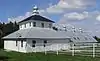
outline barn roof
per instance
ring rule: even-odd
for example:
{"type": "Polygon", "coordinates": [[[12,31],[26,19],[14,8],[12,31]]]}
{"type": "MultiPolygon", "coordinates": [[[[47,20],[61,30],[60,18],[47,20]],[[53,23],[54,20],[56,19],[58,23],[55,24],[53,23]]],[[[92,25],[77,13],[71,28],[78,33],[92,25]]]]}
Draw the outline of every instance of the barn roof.
{"type": "Polygon", "coordinates": [[[13,38],[11,39],[18,38],[31,38],[44,39],[64,39],[71,38],[69,37],[64,34],[61,33],[63,32],[58,32],[52,29],[46,28],[48,29],[44,28],[31,28],[29,29],[25,29],[19,30],[9,35],[4,37],[3,39],[8,39],[13,38]]]}
{"type": "Polygon", "coordinates": [[[55,22],[51,20],[42,16],[38,15],[33,15],[19,22],[20,23],[30,20],[35,20],[40,21],[53,22],[53,23],[55,22]]]}
{"type": "Polygon", "coordinates": [[[58,31],[62,31],[63,34],[67,34],[70,38],[71,36],[71,40],[74,42],[97,42],[90,33],[86,32],[85,32],[83,29],[81,33],[80,28],[74,27],[73,25],[65,24],[67,25],[63,24],[54,24],[55,27],[58,28],[58,31]],[[75,29],[75,33],[74,31],[75,29]],[[73,30],[73,28],[74,28],[74,29],[73,30]]]}
{"type": "Polygon", "coordinates": [[[16,39],[21,38],[29,38],[42,39],[65,39],[69,38],[72,40],[70,41],[77,42],[97,42],[90,34],[86,32],[81,32],[77,30],[79,29],[76,29],[76,32],[73,32],[73,28],[72,30],[70,26],[68,26],[66,27],[67,31],[62,31],[60,30],[56,31],[52,29],[46,28],[35,28],[25,29],[19,30],[9,35],[4,37],[3,39],[13,39],[18,38],[16,39]]]}

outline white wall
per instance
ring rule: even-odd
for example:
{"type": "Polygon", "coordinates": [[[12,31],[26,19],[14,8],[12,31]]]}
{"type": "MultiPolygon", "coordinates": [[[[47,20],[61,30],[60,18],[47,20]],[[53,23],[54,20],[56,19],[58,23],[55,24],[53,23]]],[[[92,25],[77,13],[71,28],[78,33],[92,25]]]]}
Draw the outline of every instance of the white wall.
{"type": "Polygon", "coordinates": [[[4,44],[4,49],[13,50],[17,51],[18,48],[16,46],[16,42],[14,41],[10,41],[12,40],[6,41],[5,39],[4,44]]]}
{"type": "Polygon", "coordinates": [[[37,20],[38,21],[34,20],[30,20],[19,24],[19,29],[24,29],[31,28],[33,27],[33,22],[36,22],[36,27],[42,27],[41,24],[42,23],[44,23],[44,28],[50,28],[49,25],[50,23],[52,28],[52,22],[39,21],[37,20]],[[25,28],[25,24],[26,24],[26,28],[25,28]],[[31,22],[31,27],[30,25],[31,22]]]}
{"type": "Polygon", "coordinates": [[[23,41],[23,47],[21,47],[21,41],[18,41],[18,45],[16,47],[16,41],[12,40],[6,41],[5,39],[4,44],[4,49],[15,51],[23,52],[27,53],[25,52],[37,52],[35,51],[39,52],[42,52],[46,50],[47,51],[54,51],[59,50],[68,49],[70,46],[68,43],[69,40],[68,39],[64,40],[47,40],[47,43],[45,48],[44,45],[44,40],[34,39],[28,39],[25,41],[23,41]],[[36,47],[32,47],[32,40],[36,40],[36,47]],[[58,49],[57,47],[58,44],[58,49]]]}
{"type": "Polygon", "coordinates": [[[12,40],[8,40],[6,41],[5,39],[4,44],[4,49],[15,51],[24,52],[26,52],[25,48],[26,46],[26,41],[23,41],[23,47],[21,47],[21,41],[18,41],[18,45],[16,47],[16,41],[12,40]]]}
{"type": "Polygon", "coordinates": [[[26,51],[29,52],[37,52],[35,51],[40,52],[42,52],[46,50],[47,51],[54,51],[59,50],[68,49],[70,46],[68,43],[69,40],[47,40],[48,44],[47,42],[46,47],[44,47],[44,40],[36,40],[35,38],[36,42],[36,47],[32,47],[32,40],[35,40],[33,39],[29,39],[27,40],[27,44],[26,51]],[[58,44],[58,49],[57,47],[58,44]],[[62,42],[61,43],[61,41],[62,41],[62,42]]]}

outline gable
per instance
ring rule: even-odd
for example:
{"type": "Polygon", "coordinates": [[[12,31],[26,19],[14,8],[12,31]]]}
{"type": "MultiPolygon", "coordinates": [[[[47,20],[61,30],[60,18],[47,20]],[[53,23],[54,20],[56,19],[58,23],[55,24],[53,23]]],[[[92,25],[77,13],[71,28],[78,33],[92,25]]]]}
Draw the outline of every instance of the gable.
{"type": "Polygon", "coordinates": [[[40,21],[50,22],[54,23],[55,22],[51,20],[46,18],[39,15],[33,15],[19,22],[20,23],[31,20],[35,20],[40,21]]]}

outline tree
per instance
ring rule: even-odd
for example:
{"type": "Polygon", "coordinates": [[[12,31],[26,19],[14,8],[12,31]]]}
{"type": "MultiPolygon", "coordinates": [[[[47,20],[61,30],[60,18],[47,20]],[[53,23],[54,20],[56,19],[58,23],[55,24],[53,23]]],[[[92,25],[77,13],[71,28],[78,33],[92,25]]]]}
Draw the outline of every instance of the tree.
{"type": "Polygon", "coordinates": [[[6,24],[3,22],[2,24],[0,21],[0,48],[3,48],[4,42],[2,39],[2,37],[3,37],[9,34],[18,30],[19,28],[17,23],[16,22],[14,23],[10,22],[6,24]]]}
{"type": "Polygon", "coordinates": [[[95,39],[99,42],[100,42],[100,38],[96,36],[94,36],[95,39]]]}
{"type": "Polygon", "coordinates": [[[16,21],[15,21],[13,25],[13,31],[17,31],[19,28],[19,26],[16,21]]]}

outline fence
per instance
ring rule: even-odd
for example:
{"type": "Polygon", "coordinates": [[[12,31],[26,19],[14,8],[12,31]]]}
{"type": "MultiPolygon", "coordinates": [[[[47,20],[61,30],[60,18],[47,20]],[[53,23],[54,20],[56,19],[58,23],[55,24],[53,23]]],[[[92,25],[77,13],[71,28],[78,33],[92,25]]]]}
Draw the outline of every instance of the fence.
{"type": "MultiPolygon", "coordinates": [[[[74,56],[77,55],[86,56],[99,57],[100,57],[100,43],[69,43],[66,45],[71,45],[69,47],[67,46],[69,48],[65,49],[59,49],[60,45],[59,47],[59,44],[56,44],[56,48],[59,50],[51,51],[47,51],[45,47],[45,49],[44,53],[46,54],[51,53],[58,54],[56,55],[62,54],[66,54],[74,56]]],[[[65,45],[64,47],[66,47],[65,45]]],[[[52,48],[54,48],[53,46],[52,48]]]]}

